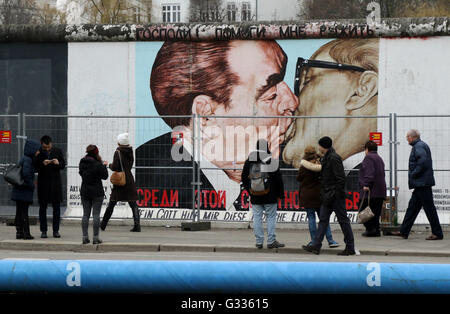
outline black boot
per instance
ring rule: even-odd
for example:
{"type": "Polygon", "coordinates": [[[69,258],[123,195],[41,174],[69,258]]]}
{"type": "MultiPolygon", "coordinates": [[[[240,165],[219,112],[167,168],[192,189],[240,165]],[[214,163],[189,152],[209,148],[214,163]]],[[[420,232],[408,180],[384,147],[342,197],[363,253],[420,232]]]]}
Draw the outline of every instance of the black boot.
{"type": "Polygon", "coordinates": [[[22,226],[18,226],[16,223],[16,239],[23,239],[24,235],[23,228],[22,226]]]}
{"type": "Polygon", "coordinates": [[[141,232],[140,221],[139,210],[137,206],[137,205],[132,208],[132,210],[134,223],[134,227],[129,231],[131,232],[141,232]]]}
{"type": "Polygon", "coordinates": [[[29,221],[30,220],[26,219],[24,221],[23,235],[23,239],[26,240],[30,240],[35,239],[33,238],[35,237],[31,236],[30,231],[29,221]]]}
{"type": "Polygon", "coordinates": [[[106,231],[105,230],[110,218],[112,215],[114,207],[115,206],[110,203],[112,202],[110,202],[107,207],[105,211],[104,215],[100,224],[100,228],[102,231],[106,231]]]}

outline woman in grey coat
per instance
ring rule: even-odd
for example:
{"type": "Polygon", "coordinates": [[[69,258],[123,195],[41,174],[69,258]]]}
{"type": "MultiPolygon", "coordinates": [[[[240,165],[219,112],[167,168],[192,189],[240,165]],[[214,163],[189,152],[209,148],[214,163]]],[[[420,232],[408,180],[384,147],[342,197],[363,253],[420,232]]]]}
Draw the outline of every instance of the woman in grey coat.
{"type": "Polygon", "coordinates": [[[11,200],[16,201],[16,214],[15,218],[16,234],[16,239],[30,240],[35,238],[30,233],[28,210],[33,201],[33,197],[35,186],[34,182],[35,176],[35,169],[33,165],[33,160],[38,153],[39,155],[40,143],[33,140],[27,140],[24,149],[24,155],[19,162],[22,168],[22,176],[24,184],[20,186],[14,186],[12,191],[11,200]]]}

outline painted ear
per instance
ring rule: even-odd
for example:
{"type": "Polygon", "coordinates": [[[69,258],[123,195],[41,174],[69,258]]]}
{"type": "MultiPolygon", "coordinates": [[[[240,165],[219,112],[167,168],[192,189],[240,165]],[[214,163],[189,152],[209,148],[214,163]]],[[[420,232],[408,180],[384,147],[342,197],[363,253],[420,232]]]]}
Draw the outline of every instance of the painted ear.
{"type": "Polygon", "coordinates": [[[371,71],[366,71],[361,74],[360,78],[353,95],[348,99],[346,105],[345,105],[347,110],[354,110],[362,108],[365,105],[378,93],[378,73],[371,71]]]}
{"type": "Polygon", "coordinates": [[[194,98],[192,108],[192,112],[193,114],[202,115],[212,115],[213,113],[213,105],[211,97],[206,95],[199,95],[194,98]]]}

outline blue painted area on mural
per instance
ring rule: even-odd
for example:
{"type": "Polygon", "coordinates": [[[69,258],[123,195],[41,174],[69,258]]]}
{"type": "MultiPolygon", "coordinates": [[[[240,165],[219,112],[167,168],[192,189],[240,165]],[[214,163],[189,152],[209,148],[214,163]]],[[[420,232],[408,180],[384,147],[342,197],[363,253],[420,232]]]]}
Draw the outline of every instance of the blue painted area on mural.
{"type": "MultiPolygon", "coordinates": [[[[153,64],[156,56],[163,43],[164,42],[137,42],[135,48],[135,70],[136,92],[136,116],[159,116],[154,105],[150,90],[150,76],[153,64]]],[[[148,141],[148,140],[159,136],[170,131],[171,129],[162,119],[158,118],[152,119],[137,119],[136,124],[136,128],[135,147],[138,147],[148,141]]]]}
{"type": "Polygon", "coordinates": [[[245,293],[450,293],[450,265],[440,264],[362,263],[266,262],[204,261],[164,261],[60,260],[2,260],[0,264],[0,292],[65,292],[106,293],[110,292],[135,293],[245,293]]]}

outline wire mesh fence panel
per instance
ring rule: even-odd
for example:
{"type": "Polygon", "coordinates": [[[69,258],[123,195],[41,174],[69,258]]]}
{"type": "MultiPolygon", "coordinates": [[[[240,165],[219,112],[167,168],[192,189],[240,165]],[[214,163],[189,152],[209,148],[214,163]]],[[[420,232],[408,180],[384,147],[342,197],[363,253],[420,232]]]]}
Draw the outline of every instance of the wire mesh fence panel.
{"type": "MultiPolygon", "coordinates": [[[[450,224],[450,158],[449,154],[450,146],[450,116],[442,115],[436,115],[414,116],[404,115],[406,116],[397,116],[396,132],[397,136],[397,186],[399,187],[398,198],[398,208],[399,220],[402,220],[408,205],[412,190],[409,190],[408,183],[408,174],[409,160],[412,146],[408,144],[406,137],[409,130],[414,129],[419,131],[421,140],[428,144],[430,149],[433,163],[434,176],[436,184],[432,189],[433,193],[434,201],[441,223],[446,224],[450,224]]],[[[423,210],[419,215],[416,221],[418,223],[429,223],[423,210]]]]}
{"type": "MultiPolygon", "coordinates": [[[[24,115],[23,124],[23,132],[27,139],[32,139],[38,141],[45,135],[50,136],[53,146],[58,147],[63,153],[66,163],[66,167],[69,165],[67,159],[68,141],[67,143],[68,133],[68,120],[67,116],[47,115],[24,115]]],[[[61,204],[62,209],[61,214],[63,214],[64,210],[67,206],[67,199],[66,195],[68,179],[66,169],[65,169],[60,172],[62,185],[63,197],[61,204]]],[[[36,191],[33,195],[34,200],[33,203],[38,205],[38,194],[36,191]]],[[[48,214],[51,214],[51,209],[48,207],[48,214]]]]}
{"type": "Polygon", "coordinates": [[[23,148],[24,143],[23,139],[16,137],[21,134],[20,125],[20,115],[0,115],[0,174],[2,177],[0,180],[0,215],[11,214],[15,212],[10,208],[16,204],[10,200],[12,187],[3,180],[3,174],[9,166],[19,162],[23,148]]]}
{"type": "MultiPolygon", "coordinates": [[[[192,208],[192,159],[186,158],[176,163],[172,157],[172,153],[176,155],[175,150],[185,139],[181,137],[173,137],[173,133],[160,116],[106,117],[77,117],[69,117],[69,148],[68,157],[69,165],[78,169],[78,165],[85,152],[87,145],[93,144],[98,147],[103,160],[112,163],[115,152],[118,147],[118,134],[128,133],[128,141],[133,151],[134,164],[132,171],[138,196],[137,202],[140,209],[142,218],[161,219],[168,219],[168,214],[163,208],[175,208],[188,209],[192,208]]],[[[69,204],[68,216],[79,216],[83,213],[78,198],[81,182],[81,178],[75,170],[69,177],[69,199],[75,199],[69,204]]],[[[114,208],[113,218],[131,218],[132,214],[127,202],[123,200],[114,208]]],[[[107,179],[104,183],[105,196],[109,199],[113,186],[107,179]]],[[[129,158],[125,153],[121,149],[121,158],[129,158]]],[[[109,174],[113,173],[110,169],[109,174]]]]}
{"type": "Polygon", "coordinates": [[[199,154],[196,158],[200,164],[198,176],[201,181],[199,197],[196,198],[202,210],[219,211],[215,213],[205,213],[201,216],[207,220],[251,220],[249,193],[240,186],[243,165],[250,153],[255,150],[258,139],[266,139],[271,153],[281,170],[284,184],[284,198],[278,202],[278,222],[306,222],[306,216],[299,197],[299,184],[297,180],[298,168],[308,146],[313,146],[318,154],[318,140],[324,136],[330,136],[333,141],[333,146],[342,157],[346,176],[346,208],[352,221],[355,222],[360,197],[359,176],[359,167],[364,157],[364,145],[375,132],[379,143],[379,154],[384,159],[387,172],[386,182],[390,186],[391,157],[389,140],[391,127],[389,116],[373,117],[280,117],[204,116],[198,118],[199,154]]]}

